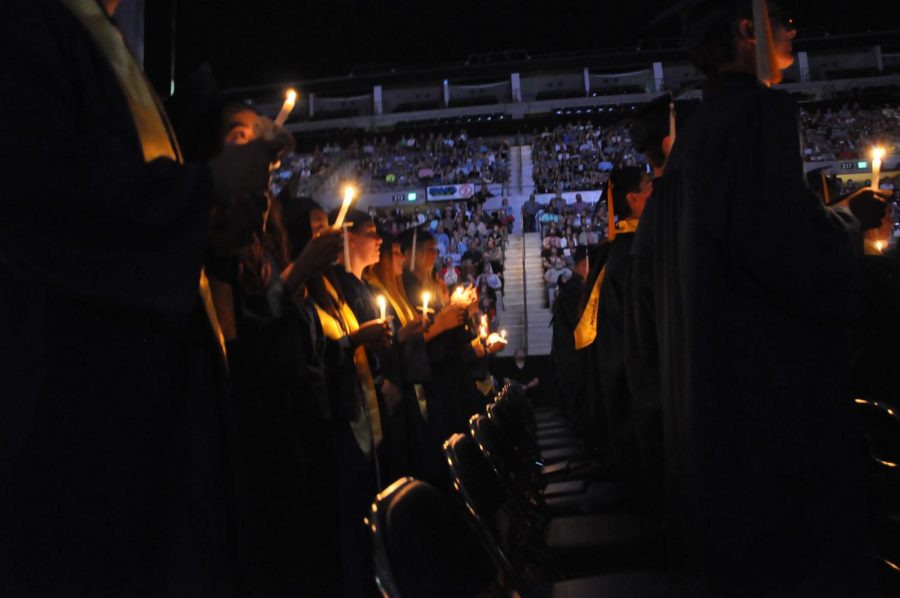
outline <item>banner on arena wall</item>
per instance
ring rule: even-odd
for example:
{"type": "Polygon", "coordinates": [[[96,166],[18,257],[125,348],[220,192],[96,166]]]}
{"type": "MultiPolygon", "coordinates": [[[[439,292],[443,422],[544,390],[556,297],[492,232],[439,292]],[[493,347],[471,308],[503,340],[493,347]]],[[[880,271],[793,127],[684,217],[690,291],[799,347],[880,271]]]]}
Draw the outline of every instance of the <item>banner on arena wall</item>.
{"type": "Polygon", "coordinates": [[[458,184],[435,186],[427,187],[427,197],[428,201],[463,200],[473,197],[475,195],[476,189],[474,184],[466,183],[464,184],[458,184]]]}

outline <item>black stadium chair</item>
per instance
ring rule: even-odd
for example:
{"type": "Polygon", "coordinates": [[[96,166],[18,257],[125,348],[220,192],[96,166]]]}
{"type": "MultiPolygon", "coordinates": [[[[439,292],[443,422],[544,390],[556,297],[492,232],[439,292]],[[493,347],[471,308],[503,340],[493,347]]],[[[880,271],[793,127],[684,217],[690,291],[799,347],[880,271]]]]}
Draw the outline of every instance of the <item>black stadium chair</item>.
{"type": "MultiPolygon", "coordinates": [[[[625,513],[598,515],[550,516],[537,504],[518,494],[514,488],[492,468],[485,448],[476,436],[474,444],[461,435],[456,435],[444,447],[450,461],[455,486],[462,492],[471,510],[481,509],[478,517],[489,523],[497,520],[498,514],[502,514],[506,525],[495,538],[502,548],[515,556],[517,561],[520,553],[514,551],[524,545],[544,568],[551,571],[563,571],[568,575],[586,575],[632,567],[648,568],[657,565],[656,543],[648,525],[641,518],[625,513]],[[489,470],[500,481],[503,494],[493,490],[491,503],[470,502],[469,497],[478,494],[481,481],[490,477],[489,470]]],[[[472,421],[474,430],[489,428],[491,423],[482,416],[475,416],[472,421]]]]}
{"type": "Polygon", "coordinates": [[[900,595],[900,416],[893,406],[886,403],[859,398],[855,400],[857,411],[861,417],[871,460],[869,469],[870,493],[874,501],[873,510],[878,549],[883,560],[882,579],[882,588],[894,595],[900,595]]]}
{"type": "Polygon", "coordinates": [[[401,478],[380,493],[373,504],[368,521],[374,537],[376,579],[383,593],[390,598],[460,598],[509,595],[504,591],[500,570],[482,543],[471,529],[469,519],[457,504],[427,484],[410,478],[401,478]]]}
{"type": "Polygon", "coordinates": [[[475,416],[470,421],[471,429],[492,468],[503,482],[511,494],[522,497],[546,514],[555,515],[598,513],[624,509],[630,505],[630,498],[621,485],[613,481],[577,477],[577,471],[564,476],[542,475],[541,471],[527,455],[523,458],[517,452],[501,429],[495,416],[500,403],[495,403],[494,409],[490,410],[492,417],[475,416]]]}

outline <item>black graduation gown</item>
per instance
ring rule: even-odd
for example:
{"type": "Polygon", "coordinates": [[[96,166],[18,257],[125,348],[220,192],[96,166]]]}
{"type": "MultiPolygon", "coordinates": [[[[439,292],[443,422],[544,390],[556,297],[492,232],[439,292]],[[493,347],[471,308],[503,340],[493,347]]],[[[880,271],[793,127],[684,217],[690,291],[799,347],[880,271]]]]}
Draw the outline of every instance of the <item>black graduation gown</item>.
{"type": "MultiPolygon", "coordinates": [[[[609,427],[603,395],[602,380],[597,365],[599,361],[599,328],[598,334],[593,343],[580,350],[586,365],[581,372],[584,391],[577,401],[575,408],[580,417],[572,422],[576,429],[584,436],[586,440],[599,450],[602,459],[609,460],[609,427]]],[[[592,265],[585,284],[581,304],[582,313],[578,317],[582,317],[584,307],[588,302],[596,281],[604,267],[609,253],[610,242],[603,242],[592,265]]]]}
{"type": "Polygon", "coordinates": [[[197,294],[200,270],[206,248],[211,184],[207,170],[160,159],[146,164],[129,108],[118,82],[85,29],[58,1],[13,0],[4,3],[4,18],[0,22],[1,97],[0,154],[5,173],[0,212],[0,378],[3,390],[0,408],[0,592],[5,596],[31,595],[226,596],[234,594],[236,572],[231,467],[231,418],[224,396],[224,367],[197,294]]]}
{"type": "MultiPolygon", "coordinates": [[[[457,327],[432,339],[427,344],[427,350],[431,371],[431,379],[425,386],[427,397],[428,425],[433,431],[438,441],[442,443],[454,433],[465,433],[468,428],[468,419],[475,410],[473,399],[474,386],[469,376],[469,366],[474,360],[474,353],[468,341],[469,336],[464,327],[457,327]]],[[[413,273],[407,272],[402,276],[407,297],[416,298],[421,297],[421,285],[413,273]]],[[[441,308],[441,304],[433,299],[431,305],[437,312],[441,308]]]]}
{"type": "Polygon", "coordinates": [[[895,406],[900,406],[900,387],[896,379],[897,365],[900,361],[900,348],[897,340],[900,336],[900,318],[897,314],[897,309],[900,304],[900,253],[896,249],[883,255],[864,256],[863,267],[866,278],[866,307],[863,320],[854,332],[854,394],[868,399],[887,402],[895,406]]]}
{"type": "Polygon", "coordinates": [[[579,309],[584,289],[584,281],[580,275],[574,273],[571,278],[560,286],[557,298],[553,306],[551,358],[558,383],[560,398],[560,404],[564,412],[574,421],[579,415],[576,406],[585,390],[584,385],[585,352],[575,350],[574,331],[580,315],[579,309]]]}
{"type": "Polygon", "coordinates": [[[751,76],[732,74],[712,82],[705,99],[679,137],[667,166],[665,191],[659,196],[659,225],[655,232],[654,277],[665,437],[667,512],[680,572],[689,574],[706,594],[718,596],[867,596],[872,589],[867,565],[872,554],[865,511],[862,443],[851,400],[846,322],[861,306],[859,270],[848,230],[804,187],[795,106],[786,94],[762,87],[751,76]]]}
{"type": "Polygon", "coordinates": [[[246,511],[242,517],[241,552],[247,568],[244,585],[249,596],[295,596],[314,588],[302,565],[322,548],[308,544],[307,495],[307,458],[303,435],[314,420],[321,425],[320,399],[314,392],[316,385],[307,383],[305,366],[310,348],[308,325],[294,306],[280,282],[276,280],[260,294],[251,294],[239,287],[235,291],[237,340],[229,344],[228,351],[233,395],[241,438],[242,490],[246,511]]]}
{"type": "Polygon", "coordinates": [[[639,469],[631,403],[631,393],[628,386],[625,368],[625,282],[627,261],[635,233],[619,233],[609,245],[598,308],[596,350],[597,359],[596,366],[602,391],[601,395],[608,428],[608,436],[610,464],[620,479],[624,481],[632,494],[636,494],[639,469]]]}
{"type": "Polygon", "coordinates": [[[663,474],[664,464],[662,418],[660,395],[659,348],[656,333],[656,317],[653,281],[653,253],[658,223],[658,196],[662,194],[665,181],[665,176],[654,179],[654,192],[648,199],[642,214],[640,224],[631,243],[631,250],[626,271],[624,309],[624,362],[631,402],[631,412],[638,463],[638,484],[635,497],[645,514],[651,517],[654,522],[659,523],[663,501],[663,474]]]}

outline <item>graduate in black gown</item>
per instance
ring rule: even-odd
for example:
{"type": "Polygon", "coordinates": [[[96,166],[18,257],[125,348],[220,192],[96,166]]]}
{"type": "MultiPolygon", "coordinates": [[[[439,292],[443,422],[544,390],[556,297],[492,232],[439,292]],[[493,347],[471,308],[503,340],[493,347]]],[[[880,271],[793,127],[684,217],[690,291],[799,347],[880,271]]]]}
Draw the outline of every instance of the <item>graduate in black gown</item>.
{"type": "MultiPolygon", "coordinates": [[[[312,358],[307,365],[307,380],[323,386],[327,400],[327,422],[317,434],[306,433],[310,439],[319,437],[318,447],[309,447],[311,463],[321,464],[311,473],[318,481],[311,489],[310,499],[315,501],[322,520],[310,522],[322,544],[310,542],[315,559],[329,571],[325,577],[331,584],[321,589],[318,595],[353,597],[374,595],[376,591],[372,561],[371,534],[361,522],[367,515],[372,499],[382,483],[377,458],[383,436],[376,391],[367,354],[384,347],[390,335],[381,322],[359,322],[343,292],[338,272],[332,266],[317,276],[310,277],[302,287],[307,300],[302,305],[304,318],[314,323],[312,358]]],[[[305,199],[286,206],[286,225],[294,259],[329,228],[328,216],[315,201],[305,199]]]]}
{"type": "Polygon", "coordinates": [[[762,85],[790,63],[792,31],[782,18],[772,19],[772,43],[767,43],[764,22],[753,22],[749,4],[738,2],[701,2],[686,10],[686,41],[694,62],[709,78],[704,99],[678,137],[665,170],[666,181],[658,200],[658,230],[653,257],[666,459],[666,509],[675,570],[693,583],[699,594],[711,596],[873,596],[870,564],[874,562],[866,515],[862,443],[851,400],[847,320],[862,309],[858,260],[861,244],[851,233],[856,220],[846,211],[829,211],[804,185],[796,107],[787,94],[762,85]],[[768,48],[773,61],[755,61],[756,47],[768,48]]]}
{"type": "Polygon", "coordinates": [[[670,95],[666,94],[646,106],[630,119],[632,142],[636,150],[643,154],[653,173],[653,192],[647,200],[641,216],[641,223],[632,240],[626,271],[624,306],[625,327],[624,362],[631,402],[631,417],[638,462],[635,492],[635,499],[644,514],[658,527],[661,522],[664,491],[662,482],[664,461],[662,420],[659,384],[659,350],[656,332],[656,316],[653,283],[653,248],[657,240],[657,196],[662,195],[665,182],[664,167],[676,138],[677,126],[683,126],[688,106],[681,102],[677,108],[670,95]]]}
{"type": "Polygon", "coordinates": [[[588,246],[579,246],[574,253],[574,263],[570,279],[559,286],[557,297],[553,305],[551,359],[558,384],[561,406],[564,413],[574,422],[580,418],[579,407],[582,403],[582,397],[586,390],[584,386],[584,371],[588,364],[585,360],[586,353],[575,349],[574,333],[580,314],[580,306],[584,289],[584,283],[589,265],[588,246]]]}
{"type": "Polygon", "coordinates": [[[236,549],[232,417],[225,391],[225,365],[218,325],[201,268],[209,251],[230,251],[258,226],[265,206],[251,198],[266,189],[269,163],[283,144],[257,143],[227,152],[210,163],[185,166],[159,104],[100,4],[86,1],[6,1],[0,32],[3,65],[0,152],[6,173],[0,221],[0,269],[4,281],[0,295],[0,377],[4,388],[0,411],[0,594],[7,595],[234,596],[240,571],[236,549]],[[224,244],[209,244],[210,213],[216,204],[226,213],[224,244]],[[245,193],[251,200],[231,202],[245,193]]]}
{"type": "Polygon", "coordinates": [[[380,354],[383,378],[382,393],[393,397],[388,412],[388,426],[391,468],[391,480],[406,475],[427,481],[435,487],[449,487],[449,478],[440,443],[428,426],[428,399],[424,386],[432,379],[426,344],[427,320],[411,306],[402,284],[404,258],[400,241],[394,235],[382,234],[383,241],[378,262],[366,271],[365,280],[377,297],[384,297],[386,313],[394,329],[394,343],[380,354]]]}
{"type": "Polygon", "coordinates": [[[653,190],[652,180],[644,169],[635,167],[612,170],[610,176],[614,211],[617,217],[614,236],[610,239],[600,292],[597,321],[596,367],[599,378],[608,429],[610,463],[619,479],[624,482],[632,494],[637,494],[640,469],[634,427],[632,401],[625,368],[625,293],[626,270],[632,242],[647,200],[653,190]]]}
{"type": "Polygon", "coordinates": [[[467,429],[468,419],[474,409],[472,386],[468,377],[468,365],[477,358],[470,344],[471,334],[464,328],[467,317],[466,309],[450,304],[446,288],[433,277],[434,262],[437,256],[434,238],[425,231],[414,232],[410,229],[402,235],[401,240],[406,258],[407,268],[403,275],[402,280],[406,296],[421,309],[423,293],[429,293],[429,310],[433,309],[432,320],[425,337],[432,378],[424,385],[427,398],[428,423],[438,441],[442,442],[454,433],[464,433],[467,429]],[[414,233],[416,237],[416,251],[413,257],[412,242],[414,233]],[[414,270],[409,267],[414,259],[416,265],[414,270]]]}

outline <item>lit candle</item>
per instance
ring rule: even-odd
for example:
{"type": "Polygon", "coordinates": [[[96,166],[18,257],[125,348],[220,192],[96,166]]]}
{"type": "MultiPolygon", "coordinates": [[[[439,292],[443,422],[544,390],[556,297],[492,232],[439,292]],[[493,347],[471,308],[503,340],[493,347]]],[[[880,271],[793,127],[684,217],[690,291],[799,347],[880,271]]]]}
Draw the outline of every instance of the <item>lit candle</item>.
{"type": "Polygon", "coordinates": [[[350,251],[349,243],[348,230],[352,225],[352,223],[342,224],[343,236],[344,264],[344,267],[347,272],[351,272],[352,270],[350,251]]]}
{"type": "Polygon", "coordinates": [[[356,189],[351,185],[347,185],[344,190],[344,195],[342,205],[336,220],[333,226],[334,230],[339,230],[343,226],[347,213],[356,193],[356,189]]]}
{"type": "Polygon", "coordinates": [[[427,317],[428,313],[428,305],[431,297],[429,292],[422,292],[422,299],[423,303],[422,308],[423,316],[427,317]]]}
{"type": "Polygon", "coordinates": [[[885,154],[884,148],[880,147],[875,147],[872,151],[872,180],[871,185],[873,189],[878,189],[880,185],[880,173],[882,165],[882,160],[885,154]]]}
{"type": "Polygon", "coordinates": [[[277,127],[282,127],[285,123],[295,105],[297,97],[297,92],[293,89],[288,89],[285,95],[285,99],[281,109],[274,122],[277,127]]]}
{"type": "Polygon", "coordinates": [[[379,295],[376,299],[379,307],[380,313],[380,319],[383,323],[386,319],[386,300],[384,295],[379,295]]]}
{"type": "Polygon", "coordinates": [[[506,330],[501,330],[500,332],[502,340],[506,341],[507,337],[507,333],[506,330]]]}
{"type": "Polygon", "coordinates": [[[880,253],[883,253],[885,246],[885,242],[880,240],[875,242],[875,246],[876,250],[880,253]]]}
{"type": "Polygon", "coordinates": [[[489,324],[488,326],[488,318],[486,314],[482,314],[481,319],[479,330],[479,336],[484,339],[488,337],[489,324]]]}

